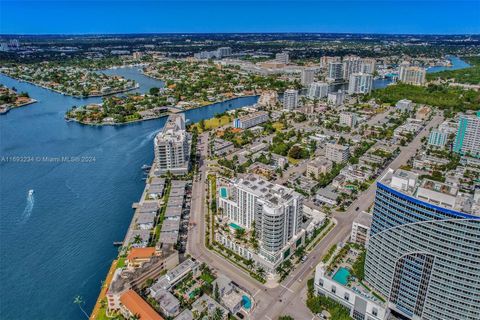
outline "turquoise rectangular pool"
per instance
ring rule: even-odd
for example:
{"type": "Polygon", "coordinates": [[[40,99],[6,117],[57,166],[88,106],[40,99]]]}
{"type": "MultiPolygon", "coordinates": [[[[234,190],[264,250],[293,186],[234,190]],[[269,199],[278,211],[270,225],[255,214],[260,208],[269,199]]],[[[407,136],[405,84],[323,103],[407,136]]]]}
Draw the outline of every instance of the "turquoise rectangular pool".
{"type": "Polygon", "coordinates": [[[234,223],[230,223],[229,226],[234,229],[237,230],[242,230],[244,229],[240,226],[234,223]]]}
{"type": "Polygon", "coordinates": [[[349,270],[343,267],[342,267],[338,269],[338,271],[334,274],[333,279],[333,280],[345,286],[348,282],[348,278],[350,277],[350,274],[349,270]]]}
{"type": "Polygon", "coordinates": [[[228,198],[228,193],[227,188],[223,187],[219,190],[220,192],[220,196],[225,199],[228,198]]]}

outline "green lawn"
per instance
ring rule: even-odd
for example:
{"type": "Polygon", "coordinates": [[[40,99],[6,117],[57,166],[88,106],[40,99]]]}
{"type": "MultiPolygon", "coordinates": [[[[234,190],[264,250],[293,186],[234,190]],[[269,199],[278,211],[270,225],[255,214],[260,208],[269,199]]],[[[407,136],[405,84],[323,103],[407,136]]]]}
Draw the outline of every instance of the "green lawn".
{"type": "Polygon", "coordinates": [[[280,131],[284,129],[284,126],[282,122],[277,122],[279,121],[272,123],[273,128],[277,131],[280,131]]]}
{"type": "Polygon", "coordinates": [[[125,262],[126,258],[125,257],[121,257],[119,258],[118,259],[117,264],[117,268],[123,268],[125,266],[125,262]]]}
{"type": "MultiPolygon", "coordinates": [[[[228,115],[224,115],[220,117],[219,118],[215,117],[204,121],[205,131],[213,129],[229,124],[232,120],[232,118],[228,115]]],[[[203,132],[202,127],[201,129],[200,123],[197,123],[192,126],[198,127],[197,128],[198,132],[203,132]]]]}
{"type": "Polygon", "coordinates": [[[200,277],[202,280],[208,283],[212,283],[215,279],[211,274],[207,273],[202,273],[202,275],[200,277]]]}

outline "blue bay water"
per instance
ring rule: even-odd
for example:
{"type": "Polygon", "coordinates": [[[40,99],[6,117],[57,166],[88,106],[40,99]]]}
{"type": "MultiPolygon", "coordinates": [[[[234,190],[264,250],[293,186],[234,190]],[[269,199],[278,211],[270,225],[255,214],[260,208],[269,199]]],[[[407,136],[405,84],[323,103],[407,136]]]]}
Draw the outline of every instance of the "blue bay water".
{"type": "MultiPolygon", "coordinates": [[[[29,93],[38,103],[11,111],[0,118],[0,176],[0,286],[2,294],[0,300],[0,318],[9,320],[24,319],[83,319],[83,314],[72,301],[77,294],[84,298],[87,312],[92,309],[112,259],[116,257],[118,251],[111,243],[123,239],[133,213],[131,206],[140,196],[144,186],[140,167],[144,164],[150,164],[153,159],[152,139],[165,123],[165,118],[120,126],[92,127],[64,121],[65,110],[72,106],[101,101],[101,98],[78,99],[66,96],[0,75],[0,83],[29,93]],[[41,159],[73,156],[93,157],[96,161],[83,163],[47,162],[41,159]],[[33,162],[11,162],[6,158],[16,156],[34,157],[33,162]],[[30,188],[35,191],[32,197],[27,194],[30,188]]],[[[245,97],[185,112],[186,117],[193,122],[212,117],[217,113],[256,103],[257,97],[245,97]]],[[[162,87],[162,82],[142,76],[135,67],[105,71],[111,74],[120,74],[138,81],[141,86],[138,91],[146,91],[153,86],[162,87]]]]}

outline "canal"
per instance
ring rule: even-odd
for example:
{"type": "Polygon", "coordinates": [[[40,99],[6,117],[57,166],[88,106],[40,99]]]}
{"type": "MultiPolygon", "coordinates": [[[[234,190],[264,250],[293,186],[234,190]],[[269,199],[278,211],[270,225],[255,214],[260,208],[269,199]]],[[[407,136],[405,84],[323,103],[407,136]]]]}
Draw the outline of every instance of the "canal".
{"type": "MultiPolygon", "coordinates": [[[[131,204],[139,199],[143,188],[141,166],[153,162],[153,136],[164,126],[165,118],[119,126],[93,127],[65,121],[64,114],[72,106],[101,101],[101,98],[78,99],[56,93],[24,82],[20,82],[0,74],[0,83],[27,92],[38,102],[29,106],[14,110],[0,117],[0,277],[2,293],[0,313],[4,319],[80,319],[84,317],[73,301],[76,295],[82,296],[85,301],[85,309],[89,312],[95,303],[100,287],[112,260],[117,254],[117,249],[112,245],[113,241],[122,240],[133,215],[131,204]],[[29,190],[35,190],[30,197],[29,190]]],[[[257,97],[246,97],[187,111],[186,118],[193,122],[213,117],[217,113],[256,103],[257,97]]],[[[154,86],[159,87],[164,86],[162,82],[143,76],[136,67],[105,71],[110,74],[119,74],[135,80],[141,85],[138,91],[143,92],[154,86]]]]}

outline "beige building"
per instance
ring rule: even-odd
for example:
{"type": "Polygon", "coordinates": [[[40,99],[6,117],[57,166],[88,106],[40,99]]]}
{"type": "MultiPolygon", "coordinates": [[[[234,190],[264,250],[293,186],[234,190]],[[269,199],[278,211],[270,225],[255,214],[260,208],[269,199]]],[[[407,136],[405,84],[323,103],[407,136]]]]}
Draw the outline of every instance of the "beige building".
{"type": "Polygon", "coordinates": [[[326,158],[336,163],[340,163],[345,162],[347,161],[350,155],[349,152],[349,146],[345,146],[338,144],[331,143],[327,143],[326,148],[326,158]]]}
{"type": "Polygon", "coordinates": [[[399,72],[399,80],[404,83],[408,84],[419,85],[423,85],[426,81],[426,69],[424,68],[419,67],[415,66],[410,66],[409,62],[405,63],[405,62],[400,65],[399,72]]]}
{"type": "Polygon", "coordinates": [[[332,161],[329,160],[325,158],[318,158],[308,163],[307,168],[307,177],[311,177],[312,175],[315,179],[319,179],[320,174],[325,174],[329,172],[332,169],[333,165],[332,161]]]}

